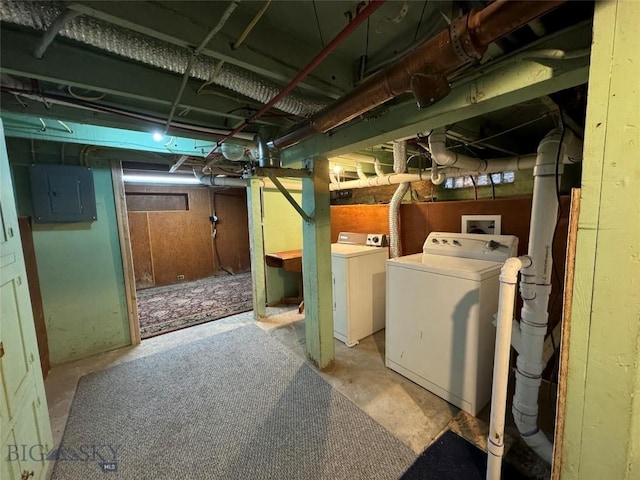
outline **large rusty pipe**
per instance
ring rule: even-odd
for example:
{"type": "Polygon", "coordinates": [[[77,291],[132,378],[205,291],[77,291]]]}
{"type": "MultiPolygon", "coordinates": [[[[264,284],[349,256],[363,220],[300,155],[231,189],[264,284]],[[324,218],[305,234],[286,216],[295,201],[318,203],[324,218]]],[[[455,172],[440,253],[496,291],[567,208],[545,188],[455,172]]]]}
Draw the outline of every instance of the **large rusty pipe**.
{"type": "Polygon", "coordinates": [[[455,20],[450,27],[424,42],[396,62],[368,78],[356,88],[327,107],[312,116],[309,120],[270,142],[270,146],[281,149],[299,142],[315,134],[326,132],[374,108],[399,95],[413,90],[422,106],[426,105],[419,99],[426,99],[426,104],[432,103],[445,96],[449,92],[446,77],[462,67],[482,57],[489,44],[563,4],[567,0],[551,1],[517,1],[497,0],[483,9],[475,10],[455,20]],[[420,92],[416,92],[416,86],[420,87],[420,92]]]}

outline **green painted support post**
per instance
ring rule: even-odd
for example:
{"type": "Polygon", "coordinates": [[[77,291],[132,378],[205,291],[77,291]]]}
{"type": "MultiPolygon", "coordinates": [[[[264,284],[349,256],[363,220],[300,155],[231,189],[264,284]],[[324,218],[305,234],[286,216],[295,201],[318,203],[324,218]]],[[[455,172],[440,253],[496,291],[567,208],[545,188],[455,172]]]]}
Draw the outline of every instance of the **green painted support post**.
{"type": "Polygon", "coordinates": [[[252,276],[253,292],[253,307],[256,320],[266,316],[265,249],[264,248],[263,225],[261,193],[262,180],[257,177],[247,178],[247,204],[249,223],[249,228],[252,276]]]}
{"type": "Polygon", "coordinates": [[[303,275],[305,310],[305,324],[307,355],[320,369],[330,366],[334,360],[334,347],[332,293],[330,207],[329,176],[328,160],[322,156],[308,162],[308,167],[312,172],[312,178],[302,178],[302,206],[307,215],[312,218],[312,222],[303,221],[303,275]]]}
{"type": "Polygon", "coordinates": [[[623,0],[595,2],[593,41],[587,103],[580,211],[578,222],[573,300],[569,339],[561,342],[568,347],[568,363],[566,409],[562,441],[560,478],[564,480],[589,480],[604,479],[631,480],[640,478],[640,255],[640,82],[640,31],[637,27],[640,16],[640,2],[623,0]]]}

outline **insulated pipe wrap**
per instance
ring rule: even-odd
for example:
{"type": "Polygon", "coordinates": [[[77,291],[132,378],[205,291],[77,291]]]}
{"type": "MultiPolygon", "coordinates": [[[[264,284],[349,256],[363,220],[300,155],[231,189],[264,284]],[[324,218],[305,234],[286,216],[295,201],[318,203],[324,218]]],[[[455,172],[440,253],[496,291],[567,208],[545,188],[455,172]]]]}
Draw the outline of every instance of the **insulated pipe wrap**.
{"type": "MultiPolygon", "coordinates": [[[[394,194],[391,200],[389,208],[390,253],[390,258],[395,258],[400,255],[399,220],[399,209],[403,199],[407,192],[410,186],[409,182],[404,182],[399,185],[394,194]]],[[[406,172],[407,165],[406,146],[406,141],[395,141],[393,145],[394,171],[397,174],[402,174],[406,172]]]]}

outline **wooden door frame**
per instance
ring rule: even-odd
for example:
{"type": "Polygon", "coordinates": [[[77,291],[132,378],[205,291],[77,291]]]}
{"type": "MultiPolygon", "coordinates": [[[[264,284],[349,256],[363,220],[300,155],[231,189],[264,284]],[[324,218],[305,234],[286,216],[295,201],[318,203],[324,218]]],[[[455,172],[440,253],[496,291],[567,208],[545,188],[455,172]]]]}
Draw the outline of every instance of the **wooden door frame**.
{"type": "Polygon", "coordinates": [[[119,239],[121,253],[128,315],[131,340],[131,345],[135,346],[141,344],[140,328],[137,305],[137,296],[135,286],[135,278],[132,252],[125,193],[121,160],[111,160],[111,167],[112,180],[116,211],[116,215],[118,227],[119,239]]]}

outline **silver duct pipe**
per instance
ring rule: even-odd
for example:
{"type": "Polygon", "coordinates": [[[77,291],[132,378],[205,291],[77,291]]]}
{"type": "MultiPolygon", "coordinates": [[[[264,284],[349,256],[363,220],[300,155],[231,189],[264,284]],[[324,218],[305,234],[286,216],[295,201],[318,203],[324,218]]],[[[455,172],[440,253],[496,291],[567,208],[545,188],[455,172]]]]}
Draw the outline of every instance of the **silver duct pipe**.
{"type": "MultiPolygon", "coordinates": [[[[390,253],[390,258],[395,258],[401,255],[399,228],[399,211],[402,201],[410,186],[409,182],[403,182],[397,188],[391,200],[389,208],[390,253]]],[[[401,174],[406,172],[407,165],[406,146],[406,141],[396,141],[393,143],[394,173],[401,174]]]]}
{"type": "MultiPolygon", "coordinates": [[[[185,74],[193,50],[176,45],[84,15],[68,20],[60,31],[60,35],[129,59],[179,74],[185,74]]],[[[211,57],[200,55],[193,60],[191,77],[205,81],[213,80],[213,83],[246,96],[265,104],[280,92],[280,86],[251,72],[226,63],[212,80],[211,77],[218,63],[211,57]]],[[[46,31],[65,9],[63,2],[27,2],[11,0],[0,2],[0,17],[2,21],[40,30],[46,31]]],[[[323,99],[310,97],[291,92],[274,106],[285,112],[300,116],[308,116],[325,107],[329,102],[323,99]]],[[[92,11],[88,8],[83,10],[92,11]]]]}

